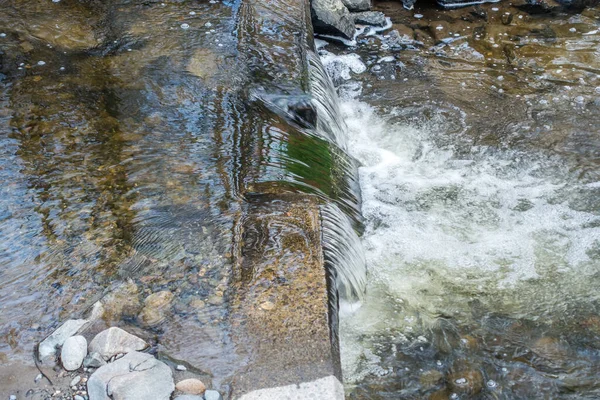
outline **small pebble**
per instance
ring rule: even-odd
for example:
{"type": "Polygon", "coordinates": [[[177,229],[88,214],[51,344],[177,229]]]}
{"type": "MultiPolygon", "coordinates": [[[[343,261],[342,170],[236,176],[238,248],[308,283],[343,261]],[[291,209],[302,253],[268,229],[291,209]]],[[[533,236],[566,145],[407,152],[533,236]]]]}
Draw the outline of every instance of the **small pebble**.
{"type": "Polygon", "coordinates": [[[185,30],[190,28],[190,25],[186,23],[182,23],[180,27],[185,30]]]}
{"type": "Polygon", "coordinates": [[[176,370],[181,371],[185,371],[188,369],[183,365],[177,365],[176,368],[176,370]]]}
{"type": "Polygon", "coordinates": [[[70,383],[71,388],[72,387],[75,386],[79,384],[81,380],[81,377],[79,376],[75,376],[77,377],[74,377],[70,383]]]}
{"type": "Polygon", "coordinates": [[[5,37],[7,36],[6,33],[0,33],[0,37],[4,38],[5,37]]]}
{"type": "Polygon", "coordinates": [[[205,400],[223,400],[223,398],[218,391],[212,390],[207,390],[204,394],[204,396],[205,400]]]}
{"type": "Polygon", "coordinates": [[[17,399],[16,395],[10,395],[9,398],[9,400],[15,400],[17,399]]]}
{"type": "Polygon", "coordinates": [[[196,15],[196,12],[195,11],[191,11],[190,10],[189,15],[196,15]]]}
{"type": "Polygon", "coordinates": [[[569,31],[572,32],[576,32],[577,31],[576,28],[570,28],[569,31]]]}
{"type": "Polygon", "coordinates": [[[35,377],[34,382],[37,383],[43,378],[43,376],[41,373],[39,374],[35,377]]]}
{"type": "Polygon", "coordinates": [[[204,26],[206,27],[210,27],[213,25],[209,22],[206,22],[204,26]]]}
{"type": "Polygon", "coordinates": [[[46,63],[45,61],[41,61],[41,60],[37,62],[37,65],[42,66],[46,64],[46,63]]]}
{"type": "Polygon", "coordinates": [[[84,397],[79,395],[75,395],[73,398],[73,400],[85,400],[85,398],[84,397]]]}
{"type": "Polygon", "coordinates": [[[423,18],[423,15],[421,14],[416,14],[415,13],[414,18],[419,19],[423,18]]]}
{"type": "Polygon", "coordinates": [[[495,11],[499,11],[499,8],[495,7],[494,7],[490,10],[497,12],[495,11]]]}
{"type": "Polygon", "coordinates": [[[493,380],[489,380],[487,383],[487,385],[489,388],[493,388],[497,387],[497,383],[493,380]]]}

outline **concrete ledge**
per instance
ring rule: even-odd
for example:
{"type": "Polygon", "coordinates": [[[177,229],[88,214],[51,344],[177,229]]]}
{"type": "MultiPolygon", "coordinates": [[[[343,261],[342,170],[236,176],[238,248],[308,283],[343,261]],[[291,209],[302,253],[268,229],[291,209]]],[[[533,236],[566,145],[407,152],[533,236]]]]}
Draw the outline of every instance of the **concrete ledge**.
{"type": "Polygon", "coordinates": [[[254,391],[240,397],[240,400],[311,400],[320,399],[343,400],[344,396],[343,387],[339,380],[334,376],[329,376],[314,381],[302,383],[297,385],[291,385],[271,388],[254,391]]]}

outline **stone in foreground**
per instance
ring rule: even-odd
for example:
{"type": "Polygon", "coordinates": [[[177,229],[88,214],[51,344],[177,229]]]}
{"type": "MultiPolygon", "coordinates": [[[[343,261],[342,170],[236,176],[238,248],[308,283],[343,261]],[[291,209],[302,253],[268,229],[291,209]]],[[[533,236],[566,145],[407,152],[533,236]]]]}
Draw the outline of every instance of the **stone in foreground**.
{"type": "Polygon", "coordinates": [[[204,400],[223,400],[223,398],[219,392],[214,390],[207,390],[204,396],[204,400]]]}
{"type": "Polygon", "coordinates": [[[78,335],[67,338],[64,343],[61,352],[61,361],[64,369],[68,371],[74,371],[81,367],[83,361],[87,354],[87,340],[82,336],[78,335]]]}
{"type": "Polygon", "coordinates": [[[38,348],[38,353],[39,359],[43,362],[53,359],[56,354],[57,347],[62,346],[68,338],[78,333],[89,321],[85,319],[78,319],[76,320],[68,320],[41,342],[38,348]]]}
{"type": "Polygon", "coordinates": [[[171,369],[165,364],[157,360],[152,355],[133,351],[116,361],[100,368],[90,376],[87,387],[90,400],[145,400],[149,399],[158,400],[169,400],[171,394],[175,388],[171,369]]]}
{"type": "Polygon", "coordinates": [[[349,40],[353,39],[355,31],[355,26],[348,10],[340,0],[313,0],[311,3],[311,15],[315,32],[318,33],[340,36],[349,40]]]}
{"type": "Polygon", "coordinates": [[[197,379],[190,378],[192,379],[186,379],[181,381],[176,384],[176,389],[184,393],[188,394],[197,395],[201,395],[205,393],[206,387],[203,382],[197,379]]]}
{"type": "Polygon", "coordinates": [[[148,347],[148,344],[143,340],[119,328],[113,327],[103,331],[96,335],[89,345],[89,349],[90,353],[95,352],[99,353],[106,361],[113,356],[120,353],[126,353],[143,350],[148,347]]]}

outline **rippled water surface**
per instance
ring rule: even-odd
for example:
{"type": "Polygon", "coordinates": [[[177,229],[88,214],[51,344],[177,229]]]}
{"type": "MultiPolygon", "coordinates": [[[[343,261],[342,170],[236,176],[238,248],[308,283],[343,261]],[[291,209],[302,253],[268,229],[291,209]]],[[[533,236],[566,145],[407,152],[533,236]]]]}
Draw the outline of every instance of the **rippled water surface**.
{"type": "Polygon", "coordinates": [[[342,304],[340,328],[343,366],[348,399],[467,399],[598,398],[600,394],[600,294],[600,191],[600,39],[596,9],[570,13],[537,13],[524,6],[497,4],[446,12],[423,6],[410,12],[389,3],[379,3],[379,8],[387,12],[400,35],[387,33],[359,36],[355,47],[345,48],[330,44],[320,50],[325,64],[345,99],[341,106],[350,130],[350,152],[361,161],[360,174],[366,230],[363,238],[369,271],[367,297],[361,304],[342,304]]]}
{"type": "MultiPolygon", "coordinates": [[[[276,250],[280,248],[291,269],[293,256],[310,252],[299,245],[314,246],[319,237],[302,238],[308,234],[289,209],[299,199],[312,206],[311,213],[318,215],[318,203],[289,193],[313,193],[320,199],[339,199],[342,208],[354,206],[344,182],[331,174],[342,151],[331,156],[334,145],[306,128],[310,121],[292,121],[287,103],[301,105],[309,86],[307,43],[311,40],[304,8],[283,2],[197,1],[173,2],[135,1],[11,1],[0,1],[0,373],[0,379],[20,365],[33,365],[33,346],[69,318],[85,317],[98,299],[105,304],[104,320],[94,330],[116,325],[145,338],[162,361],[185,364],[209,385],[227,394],[233,376],[247,366],[253,347],[247,313],[260,311],[257,297],[263,294],[276,303],[279,291],[249,290],[277,260],[276,250]],[[153,293],[160,293],[160,306],[145,300],[153,293]],[[270,256],[260,258],[257,248],[269,245],[270,256]],[[276,194],[288,192],[286,199],[278,199],[276,194]],[[278,240],[291,233],[295,240],[278,240]]],[[[26,392],[34,380],[24,376],[23,384],[12,389],[26,392]]],[[[286,286],[283,271],[279,284],[286,286]]]]}

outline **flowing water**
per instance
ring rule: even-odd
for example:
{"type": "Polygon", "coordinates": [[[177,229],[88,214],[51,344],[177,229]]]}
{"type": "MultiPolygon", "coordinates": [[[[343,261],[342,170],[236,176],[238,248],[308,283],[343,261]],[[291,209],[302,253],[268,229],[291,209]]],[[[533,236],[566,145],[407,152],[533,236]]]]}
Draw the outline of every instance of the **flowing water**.
{"type": "MultiPolygon", "coordinates": [[[[289,1],[206,1],[202,2],[9,0],[0,3],[0,379],[20,365],[32,366],[33,346],[66,319],[84,316],[97,300],[105,302],[104,326],[118,325],[145,338],[163,361],[186,364],[209,384],[227,394],[234,376],[242,376],[252,357],[252,340],[262,336],[244,325],[261,289],[286,286],[285,276],[270,269],[305,244],[315,242],[294,212],[320,206],[325,262],[340,291],[340,336],[345,383],[349,399],[450,398],[600,398],[600,301],[598,293],[600,258],[600,58],[599,11],[594,8],[565,12],[520,1],[443,12],[425,1],[409,12],[397,2],[376,2],[391,19],[384,29],[362,28],[352,48],[317,41],[323,66],[311,52],[312,34],[304,9],[289,1]],[[150,294],[159,292],[173,301],[156,309],[145,303],[150,294]],[[342,98],[340,103],[325,71],[329,74],[342,98]],[[260,260],[262,245],[270,256],[260,260]],[[291,234],[296,242],[278,239],[291,234]],[[280,249],[281,258],[268,252],[280,249]]],[[[332,309],[338,300],[334,282],[330,283],[332,309]]]]}
{"type": "Polygon", "coordinates": [[[382,34],[358,36],[356,47],[346,48],[320,42],[323,61],[343,97],[341,109],[349,130],[349,152],[361,162],[359,170],[366,229],[361,241],[366,251],[368,278],[366,297],[360,302],[342,302],[340,332],[343,370],[348,399],[556,399],[600,397],[600,182],[600,88],[600,39],[595,8],[573,14],[532,15],[516,7],[494,5],[445,13],[424,6],[411,13],[385,2],[381,6],[405,37],[382,34]],[[443,30],[447,39],[436,45],[429,33],[443,30]],[[499,17],[510,14],[512,21],[527,21],[504,24],[499,17]],[[484,15],[487,22],[477,21],[476,12],[484,15]]]}

